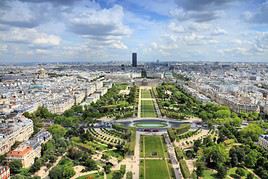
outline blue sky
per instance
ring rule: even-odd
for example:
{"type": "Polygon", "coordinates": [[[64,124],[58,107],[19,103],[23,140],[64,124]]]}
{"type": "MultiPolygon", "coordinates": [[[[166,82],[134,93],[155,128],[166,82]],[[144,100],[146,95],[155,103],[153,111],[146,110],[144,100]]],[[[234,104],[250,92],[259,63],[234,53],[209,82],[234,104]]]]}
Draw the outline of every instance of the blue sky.
{"type": "Polygon", "coordinates": [[[135,0],[20,0],[0,0],[0,63],[31,62],[82,61],[88,62],[117,60],[122,61],[130,61],[132,51],[138,52],[138,59],[142,61],[183,61],[239,61],[268,62],[268,0],[147,0],[141,1],[135,0]]]}

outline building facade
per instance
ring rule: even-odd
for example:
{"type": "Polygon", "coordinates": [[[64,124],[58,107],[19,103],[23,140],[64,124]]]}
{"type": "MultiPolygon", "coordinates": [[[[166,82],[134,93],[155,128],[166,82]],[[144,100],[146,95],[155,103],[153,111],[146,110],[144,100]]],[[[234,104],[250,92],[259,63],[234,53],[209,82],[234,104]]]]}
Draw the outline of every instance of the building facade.
{"type": "Polygon", "coordinates": [[[137,53],[132,53],[132,67],[137,67],[137,53]]]}
{"type": "Polygon", "coordinates": [[[41,156],[41,145],[45,143],[51,139],[52,137],[52,135],[47,131],[39,131],[34,137],[29,140],[22,143],[15,149],[9,152],[7,155],[6,159],[9,161],[16,160],[20,160],[22,164],[23,167],[27,168],[31,166],[34,162],[36,157],[37,158],[40,158],[41,156]]]}

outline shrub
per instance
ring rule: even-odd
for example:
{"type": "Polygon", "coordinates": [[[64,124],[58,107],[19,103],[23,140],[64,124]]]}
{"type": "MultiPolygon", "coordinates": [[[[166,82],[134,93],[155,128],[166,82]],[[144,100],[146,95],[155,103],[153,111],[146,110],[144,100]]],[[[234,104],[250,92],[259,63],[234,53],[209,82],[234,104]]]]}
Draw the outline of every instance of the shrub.
{"type": "Polygon", "coordinates": [[[176,133],[179,135],[186,132],[190,129],[191,125],[189,124],[182,124],[179,126],[180,127],[176,129],[176,133]]]}
{"type": "Polygon", "coordinates": [[[171,142],[174,142],[176,138],[176,136],[175,132],[173,128],[169,128],[167,131],[170,138],[171,142]]]}
{"type": "Polygon", "coordinates": [[[179,159],[179,162],[182,174],[184,177],[185,178],[190,178],[191,176],[190,172],[185,160],[181,159],[180,161],[179,159]]]}
{"type": "Polygon", "coordinates": [[[181,149],[177,147],[176,149],[175,147],[175,151],[177,159],[179,160],[184,158],[184,154],[182,150],[181,149]]]}

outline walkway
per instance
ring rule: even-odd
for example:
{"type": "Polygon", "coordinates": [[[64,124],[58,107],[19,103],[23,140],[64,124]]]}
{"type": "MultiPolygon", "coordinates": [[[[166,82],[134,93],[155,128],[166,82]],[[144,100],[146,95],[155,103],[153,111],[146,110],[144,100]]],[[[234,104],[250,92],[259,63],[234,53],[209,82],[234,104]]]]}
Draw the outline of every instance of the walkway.
{"type": "Polygon", "coordinates": [[[46,179],[49,178],[49,173],[51,170],[51,169],[55,167],[66,154],[66,152],[61,156],[59,156],[56,161],[57,162],[54,162],[52,166],[47,170],[46,171],[46,167],[43,167],[38,171],[34,174],[34,176],[38,176],[42,179],[46,179]]]}
{"type": "Polygon", "coordinates": [[[140,157],[140,132],[138,131],[136,131],[136,140],[134,153],[132,167],[133,179],[138,179],[139,177],[139,173],[140,157]]]}
{"type": "Polygon", "coordinates": [[[177,159],[174,147],[167,133],[165,133],[164,136],[165,141],[167,146],[168,152],[172,165],[172,166],[174,170],[175,178],[178,179],[182,179],[183,177],[180,170],[179,163],[177,159]]]}

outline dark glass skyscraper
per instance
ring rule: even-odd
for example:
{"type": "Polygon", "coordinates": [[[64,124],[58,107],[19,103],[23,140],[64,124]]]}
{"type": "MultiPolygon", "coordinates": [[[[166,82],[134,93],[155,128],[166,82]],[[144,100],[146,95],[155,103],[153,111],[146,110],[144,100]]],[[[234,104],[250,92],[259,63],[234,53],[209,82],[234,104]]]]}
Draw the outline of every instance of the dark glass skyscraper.
{"type": "Polygon", "coordinates": [[[137,67],[137,53],[132,53],[132,67],[137,67]]]}

